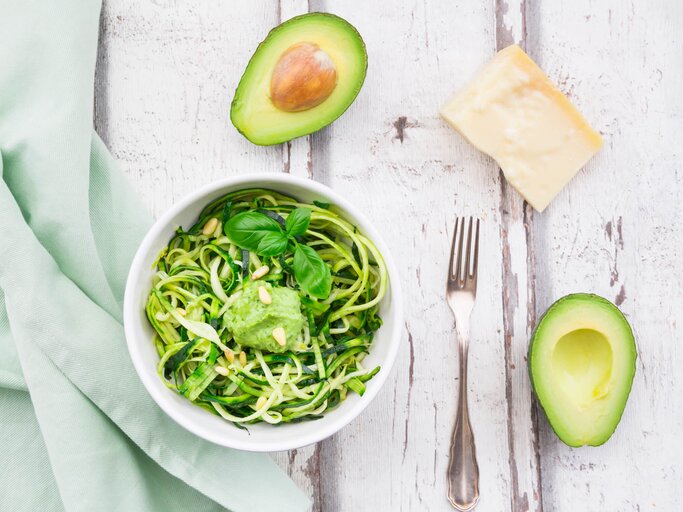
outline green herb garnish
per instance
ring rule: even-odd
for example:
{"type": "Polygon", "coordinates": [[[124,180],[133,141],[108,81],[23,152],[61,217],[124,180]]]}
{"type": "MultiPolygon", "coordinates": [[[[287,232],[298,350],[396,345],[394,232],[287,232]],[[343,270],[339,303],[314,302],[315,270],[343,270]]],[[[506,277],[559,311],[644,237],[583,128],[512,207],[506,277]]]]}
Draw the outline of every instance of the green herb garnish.
{"type": "Polygon", "coordinates": [[[296,238],[305,234],[311,220],[311,210],[304,207],[299,207],[290,212],[285,220],[285,227],[269,216],[259,211],[251,211],[241,212],[229,219],[224,230],[231,241],[241,248],[254,252],[259,255],[272,257],[281,255],[291,248],[293,255],[293,262],[292,267],[295,278],[301,289],[313,297],[325,300],[330,294],[332,279],[330,269],[317,252],[310,247],[299,242],[296,238]]]}

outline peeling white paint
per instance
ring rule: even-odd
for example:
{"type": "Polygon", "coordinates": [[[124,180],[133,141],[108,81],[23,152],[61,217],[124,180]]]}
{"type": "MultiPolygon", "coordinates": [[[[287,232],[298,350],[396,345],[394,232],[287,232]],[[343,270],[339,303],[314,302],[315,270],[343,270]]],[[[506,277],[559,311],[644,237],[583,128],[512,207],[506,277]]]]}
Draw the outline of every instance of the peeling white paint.
{"type": "Polygon", "coordinates": [[[96,85],[96,127],[155,216],[187,193],[214,179],[245,172],[288,172],[326,182],[363,209],[382,232],[401,268],[407,306],[405,343],[393,377],[367,412],[336,436],[315,446],[273,456],[316,501],[314,511],[448,511],[445,476],[449,440],[455,414],[457,355],[452,318],[443,297],[449,237],[455,215],[479,215],[483,220],[478,306],[474,310],[470,358],[470,401],[481,469],[481,511],[544,510],[675,511],[683,500],[683,455],[678,438],[683,430],[683,361],[679,342],[683,336],[683,214],[679,204],[683,189],[680,136],[683,131],[683,39],[683,10],[675,0],[648,2],[503,0],[483,2],[401,0],[393,2],[279,0],[257,7],[251,2],[147,2],[111,0],[105,2],[96,85]],[[542,215],[530,215],[514,191],[504,189],[495,163],[475,150],[438,118],[437,108],[503,45],[519,41],[607,138],[605,147],[542,215]],[[592,291],[618,301],[635,328],[640,354],[633,392],[616,435],[602,448],[571,449],[561,444],[540,416],[540,447],[535,447],[533,406],[526,369],[526,342],[536,317],[556,298],[572,291],[592,291]],[[239,135],[228,121],[234,87],[255,47],[276,23],[304,12],[327,9],[350,20],[365,38],[369,55],[368,78],[357,100],[337,122],[319,133],[274,148],[255,147],[239,135]]]}

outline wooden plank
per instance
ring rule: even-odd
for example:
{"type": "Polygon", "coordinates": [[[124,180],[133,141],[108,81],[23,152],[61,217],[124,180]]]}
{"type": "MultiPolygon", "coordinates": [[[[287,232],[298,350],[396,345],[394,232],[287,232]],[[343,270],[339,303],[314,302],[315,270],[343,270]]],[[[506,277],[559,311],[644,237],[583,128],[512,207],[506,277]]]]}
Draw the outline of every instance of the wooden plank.
{"type": "MultiPolygon", "coordinates": [[[[315,445],[280,453],[271,454],[278,464],[285,469],[292,478],[312,499],[312,512],[321,512],[323,507],[321,463],[322,451],[327,441],[323,441],[315,445]]],[[[282,153],[282,171],[301,177],[313,178],[313,164],[310,135],[280,145],[282,153]]],[[[308,0],[279,0],[277,7],[279,23],[308,12],[308,0]]]]}
{"type": "MultiPolygon", "coordinates": [[[[502,248],[503,318],[505,337],[505,370],[506,374],[507,434],[509,450],[508,460],[510,473],[511,510],[516,512],[543,511],[543,501],[541,483],[537,411],[533,397],[527,370],[527,353],[528,341],[535,324],[535,296],[533,234],[533,210],[505,180],[500,170],[500,231],[502,248]]],[[[526,46],[527,0],[496,0],[496,49],[500,50],[512,44],[526,46]]]]}
{"type": "Polygon", "coordinates": [[[683,107],[679,99],[683,84],[683,41],[680,36],[683,12],[677,1],[635,2],[577,0],[572,2],[540,2],[528,36],[533,56],[604,136],[606,146],[534,222],[539,312],[565,293],[581,291],[596,292],[619,304],[634,326],[639,352],[636,377],[626,411],[614,436],[602,447],[574,449],[562,445],[543,420],[542,457],[544,497],[553,510],[593,510],[646,511],[679,510],[683,501],[683,474],[681,470],[683,411],[679,404],[683,384],[681,339],[683,335],[683,300],[680,291],[683,280],[683,216],[679,204],[683,191],[680,134],[683,129],[683,107]]]}
{"type": "MultiPolygon", "coordinates": [[[[457,347],[454,339],[453,320],[444,299],[445,277],[450,236],[455,214],[474,214],[484,216],[482,277],[480,295],[473,317],[473,342],[470,350],[471,412],[479,450],[483,510],[507,510],[510,503],[502,312],[501,263],[498,224],[499,195],[496,168],[438,118],[438,107],[491,56],[496,43],[492,28],[493,10],[485,3],[471,3],[457,7],[445,0],[436,2],[398,1],[391,4],[357,1],[335,3],[333,11],[351,21],[364,37],[369,55],[368,76],[359,97],[345,115],[314,138],[315,173],[324,169],[326,181],[365,211],[384,235],[401,270],[406,298],[406,334],[394,377],[365,413],[334,437],[335,449],[324,461],[323,495],[330,495],[324,510],[452,510],[446,498],[446,467],[456,405],[457,347]],[[325,164],[318,167],[319,158],[325,158],[325,164]]],[[[332,5],[313,2],[313,11],[332,5]]]]}
{"type": "Polygon", "coordinates": [[[256,45],[278,21],[277,3],[271,2],[266,9],[254,9],[250,2],[217,3],[211,0],[200,0],[189,2],[113,0],[104,3],[101,25],[101,40],[96,81],[96,107],[95,126],[143,199],[156,216],[187,193],[213,180],[235,174],[253,172],[279,172],[282,168],[282,151],[280,147],[263,148],[255,146],[239,135],[229,122],[230,103],[242,72],[256,45]]]}

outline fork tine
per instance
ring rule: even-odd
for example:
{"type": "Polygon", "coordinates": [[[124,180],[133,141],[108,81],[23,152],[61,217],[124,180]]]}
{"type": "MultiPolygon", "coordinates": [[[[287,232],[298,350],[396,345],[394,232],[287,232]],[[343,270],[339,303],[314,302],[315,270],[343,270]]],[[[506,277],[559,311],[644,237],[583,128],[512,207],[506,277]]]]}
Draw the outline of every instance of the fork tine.
{"type": "Polygon", "coordinates": [[[471,216],[469,220],[467,239],[465,265],[463,275],[463,281],[467,282],[472,277],[470,273],[471,253],[472,237],[473,219],[471,216]]]}
{"type": "Polygon", "coordinates": [[[476,224],[476,230],[475,239],[473,265],[472,273],[472,277],[476,284],[477,273],[478,263],[479,241],[479,237],[480,219],[477,219],[476,224]]]}
{"type": "Polygon", "coordinates": [[[454,266],[453,264],[454,260],[455,252],[456,239],[458,234],[458,225],[460,219],[456,218],[452,240],[450,253],[449,264],[449,274],[448,276],[451,280],[455,278],[454,266]]]}
{"type": "Polygon", "coordinates": [[[456,272],[454,277],[459,283],[465,280],[462,276],[462,264],[463,246],[465,222],[464,216],[463,218],[459,218],[460,230],[458,244],[456,263],[456,272]]]}

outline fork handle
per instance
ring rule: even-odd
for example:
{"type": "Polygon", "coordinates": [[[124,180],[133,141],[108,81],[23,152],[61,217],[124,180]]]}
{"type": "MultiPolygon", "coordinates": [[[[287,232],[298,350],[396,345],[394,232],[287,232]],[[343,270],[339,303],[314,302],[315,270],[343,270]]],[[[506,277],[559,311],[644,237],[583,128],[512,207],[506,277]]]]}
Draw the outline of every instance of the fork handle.
{"type": "Polygon", "coordinates": [[[475,442],[469,418],[467,398],[467,368],[468,346],[468,332],[458,332],[459,358],[459,381],[458,404],[456,421],[452,436],[448,472],[448,498],[453,507],[460,511],[471,511],[476,505],[479,498],[479,471],[476,456],[475,442]]]}

